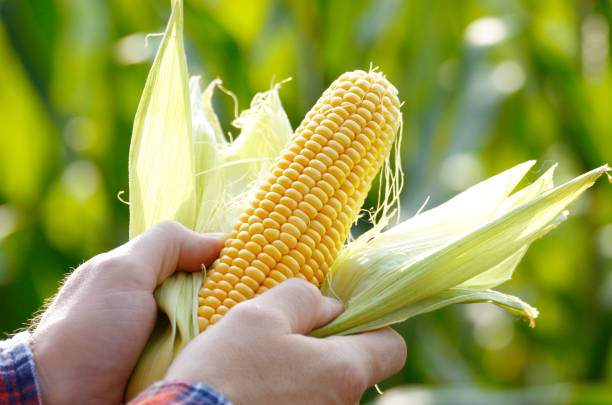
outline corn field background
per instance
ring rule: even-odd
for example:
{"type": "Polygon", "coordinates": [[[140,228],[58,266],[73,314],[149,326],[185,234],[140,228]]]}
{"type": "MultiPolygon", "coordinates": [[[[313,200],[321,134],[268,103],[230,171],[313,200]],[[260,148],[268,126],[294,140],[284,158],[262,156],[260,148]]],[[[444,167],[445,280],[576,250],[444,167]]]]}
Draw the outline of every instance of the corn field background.
{"type": "MultiPolygon", "coordinates": [[[[321,93],[341,72],[378,65],[399,90],[404,120],[402,156],[406,181],[402,197],[402,217],[414,215],[427,199],[431,208],[471,185],[528,159],[540,161],[528,177],[533,180],[554,162],[559,162],[557,184],[612,160],[612,94],[611,43],[612,3],[605,1],[518,0],[412,1],[390,0],[295,1],[185,0],[185,32],[189,73],[201,75],[204,84],[217,77],[236,94],[240,109],[247,108],[253,95],[288,77],[279,94],[294,129],[321,93]]],[[[127,170],[131,125],[160,36],[146,34],[162,32],[170,12],[168,0],[0,0],[0,303],[0,331],[6,334],[24,326],[46,297],[53,295],[65,274],[89,258],[125,242],[128,235],[128,208],[116,195],[128,186],[127,170]]],[[[408,361],[402,372],[380,385],[389,393],[378,399],[372,389],[363,400],[388,404],[612,404],[612,188],[602,180],[571,206],[568,221],[532,246],[503,291],[523,297],[541,311],[534,330],[514,316],[488,304],[456,306],[414,318],[397,327],[408,343],[408,361]]],[[[227,131],[237,134],[229,125],[234,116],[234,101],[220,92],[213,101],[227,131]]],[[[376,202],[374,189],[368,204],[376,202]]]]}

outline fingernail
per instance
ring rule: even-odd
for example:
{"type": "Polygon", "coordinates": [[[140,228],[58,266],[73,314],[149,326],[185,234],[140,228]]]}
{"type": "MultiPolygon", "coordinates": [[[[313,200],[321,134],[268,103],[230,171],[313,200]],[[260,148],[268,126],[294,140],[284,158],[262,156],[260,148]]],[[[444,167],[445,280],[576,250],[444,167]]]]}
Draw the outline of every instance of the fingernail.
{"type": "Polygon", "coordinates": [[[209,232],[211,233],[206,233],[202,235],[213,239],[224,240],[227,238],[227,234],[219,232],[209,232]]]}

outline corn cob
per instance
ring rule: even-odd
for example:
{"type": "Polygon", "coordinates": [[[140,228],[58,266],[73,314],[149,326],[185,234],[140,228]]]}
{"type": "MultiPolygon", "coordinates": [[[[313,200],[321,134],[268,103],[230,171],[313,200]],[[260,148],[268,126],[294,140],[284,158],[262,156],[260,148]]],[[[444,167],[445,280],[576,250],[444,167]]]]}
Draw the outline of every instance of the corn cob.
{"type": "Polygon", "coordinates": [[[299,277],[319,286],[342,246],[371,186],[374,177],[383,164],[391,148],[400,120],[400,105],[396,89],[378,72],[355,71],[343,74],[324,93],[297,129],[293,137],[272,166],[268,175],[260,185],[226,241],[223,249],[208,273],[199,292],[198,324],[201,332],[216,322],[235,304],[258,295],[288,278],[299,277]]]}

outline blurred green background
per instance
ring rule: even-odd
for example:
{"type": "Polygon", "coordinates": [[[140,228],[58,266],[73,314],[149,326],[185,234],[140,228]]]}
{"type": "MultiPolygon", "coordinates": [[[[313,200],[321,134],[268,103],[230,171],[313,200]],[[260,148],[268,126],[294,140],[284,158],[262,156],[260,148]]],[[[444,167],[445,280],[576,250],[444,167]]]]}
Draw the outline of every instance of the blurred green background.
{"type": "MultiPolygon", "coordinates": [[[[611,3],[607,1],[515,0],[246,1],[185,0],[185,34],[190,73],[201,75],[205,83],[218,76],[237,95],[240,109],[246,108],[255,93],[269,89],[271,82],[293,77],[279,92],[294,128],[323,90],[342,72],[376,65],[399,89],[404,115],[403,167],[407,178],[403,196],[403,216],[413,215],[429,195],[429,208],[476,182],[530,158],[540,161],[529,177],[533,179],[554,161],[559,162],[558,182],[612,160],[611,3]]],[[[53,294],[66,273],[95,254],[111,249],[127,240],[128,208],[116,196],[127,187],[127,161],[132,121],[159,38],[145,35],[163,31],[170,11],[166,0],[0,0],[0,329],[5,334],[22,327],[48,296],[53,294]]],[[[542,311],[535,330],[516,317],[487,304],[453,307],[412,319],[398,327],[409,347],[408,363],[401,373],[380,385],[383,390],[410,384],[411,388],[390,391],[378,401],[382,404],[612,404],[612,187],[601,180],[571,207],[568,222],[534,244],[503,291],[520,296],[542,311]]],[[[218,94],[214,101],[227,131],[234,114],[232,98],[218,94]]],[[[364,400],[376,399],[375,392],[369,390],[364,400]]]]}

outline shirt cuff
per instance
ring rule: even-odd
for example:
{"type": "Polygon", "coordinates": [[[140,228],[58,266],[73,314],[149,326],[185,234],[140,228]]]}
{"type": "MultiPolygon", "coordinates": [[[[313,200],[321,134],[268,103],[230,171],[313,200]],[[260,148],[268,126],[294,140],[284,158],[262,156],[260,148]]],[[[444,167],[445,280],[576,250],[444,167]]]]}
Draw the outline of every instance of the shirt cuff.
{"type": "Polygon", "coordinates": [[[165,382],[161,381],[153,384],[134,399],[128,405],[180,405],[186,404],[195,405],[232,405],[232,403],[224,398],[221,394],[206,384],[195,382],[176,380],[165,382]]]}
{"type": "Polygon", "coordinates": [[[8,340],[0,341],[0,402],[12,404],[29,405],[37,405],[41,404],[40,394],[30,342],[30,336],[29,332],[25,331],[15,335],[8,340]]]}

